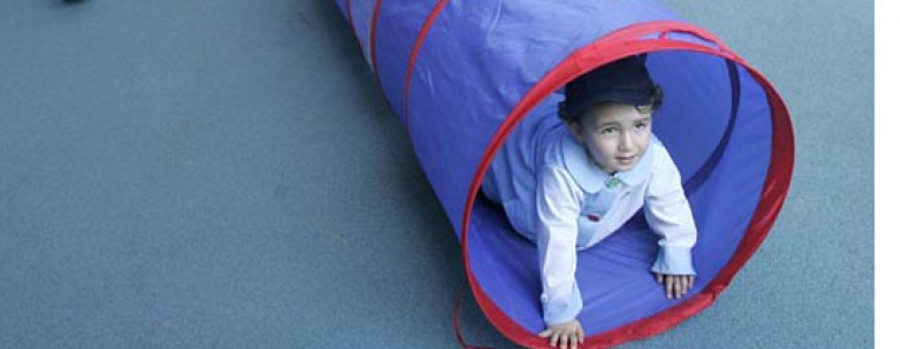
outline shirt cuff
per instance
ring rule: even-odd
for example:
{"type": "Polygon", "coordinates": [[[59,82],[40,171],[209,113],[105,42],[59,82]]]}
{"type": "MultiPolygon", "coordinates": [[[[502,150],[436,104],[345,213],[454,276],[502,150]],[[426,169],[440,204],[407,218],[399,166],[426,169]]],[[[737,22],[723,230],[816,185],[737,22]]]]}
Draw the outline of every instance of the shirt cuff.
{"type": "Polygon", "coordinates": [[[568,298],[554,301],[545,301],[545,297],[542,297],[543,313],[544,322],[549,326],[566,322],[573,320],[579,314],[583,307],[583,303],[579,289],[577,284],[573,284],[573,289],[568,298]]]}
{"type": "Polygon", "coordinates": [[[660,248],[655,262],[651,269],[654,272],[669,275],[697,275],[692,265],[691,247],[671,246],[662,245],[660,248]]]}

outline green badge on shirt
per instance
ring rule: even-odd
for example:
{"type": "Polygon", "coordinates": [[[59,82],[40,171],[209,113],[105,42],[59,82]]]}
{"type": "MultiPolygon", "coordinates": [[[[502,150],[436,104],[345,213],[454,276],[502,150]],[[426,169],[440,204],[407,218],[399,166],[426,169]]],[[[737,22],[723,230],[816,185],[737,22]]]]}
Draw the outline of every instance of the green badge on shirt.
{"type": "Polygon", "coordinates": [[[614,188],[618,187],[621,183],[621,181],[619,178],[615,177],[611,177],[608,181],[607,179],[606,186],[608,188],[614,188]]]}

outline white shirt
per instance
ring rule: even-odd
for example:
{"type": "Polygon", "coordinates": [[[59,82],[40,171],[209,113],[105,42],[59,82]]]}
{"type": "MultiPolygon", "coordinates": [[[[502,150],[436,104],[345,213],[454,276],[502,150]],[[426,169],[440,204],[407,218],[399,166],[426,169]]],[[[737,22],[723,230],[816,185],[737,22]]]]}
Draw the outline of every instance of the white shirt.
{"type": "Polygon", "coordinates": [[[514,132],[494,160],[483,184],[485,195],[502,204],[514,229],[538,245],[542,287],[541,298],[545,322],[549,325],[570,321],[581,311],[582,301],[575,277],[578,251],[589,248],[611,235],[643,207],[649,227],[661,237],[659,254],[651,270],[658,273],[678,275],[696,275],[692,266],[691,249],[696,242],[696,230],[691,210],[683,192],[680,174],[662,143],[654,135],[646,152],[633,169],[611,176],[603,171],[590,159],[585,148],[578,144],[558,119],[548,118],[535,126],[514,132]]]}

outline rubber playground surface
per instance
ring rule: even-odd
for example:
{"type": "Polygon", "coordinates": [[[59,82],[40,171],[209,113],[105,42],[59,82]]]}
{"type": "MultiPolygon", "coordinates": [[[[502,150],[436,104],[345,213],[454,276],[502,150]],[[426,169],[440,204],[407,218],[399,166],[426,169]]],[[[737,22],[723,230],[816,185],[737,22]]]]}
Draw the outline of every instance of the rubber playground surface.
{"type": "MultiPolygon", "coordinates": [[[[389,110],[347,25],[331,0],[117,2],[92,0],[76,3],[14,0],[4,3],[0,18],[0,238],[0,348],[298,348],[303,347],[456,348],[452,314],[464,274],[459,244],[416,159],[400,119],[389,110]]],[[[792,113],[796,140],[796,160],[790,194],[769,237],[712,307],[662,335],[622,345],[626,348],[867,348],[873,344],[873,37],[871,1],[665,1],[686,19],[713,32],[775,84],[792,113]]],[[[515,347],[488,323],[468,292],[463,299],[460,320],[467,342],[501,348],[515,347]]]]}

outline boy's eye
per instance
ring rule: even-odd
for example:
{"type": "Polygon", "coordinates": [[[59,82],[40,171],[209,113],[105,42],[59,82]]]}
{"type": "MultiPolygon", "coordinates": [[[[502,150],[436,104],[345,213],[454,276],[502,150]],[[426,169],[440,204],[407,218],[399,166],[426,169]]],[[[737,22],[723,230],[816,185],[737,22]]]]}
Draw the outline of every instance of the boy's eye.
{"type": "Polygon", "coordinates": [[[648,125],[649,124],[645,122],[641,122],[641,123],[636,124],[636,128],[641,129],[645,129],[648,125]]]}
{"type": "Polygon", "coordinates": [[[604,129],[600,129],[600,133],[603,134],[611,134],[615,132],[616,131],[615,128],[602,128],[604,129]]]}

